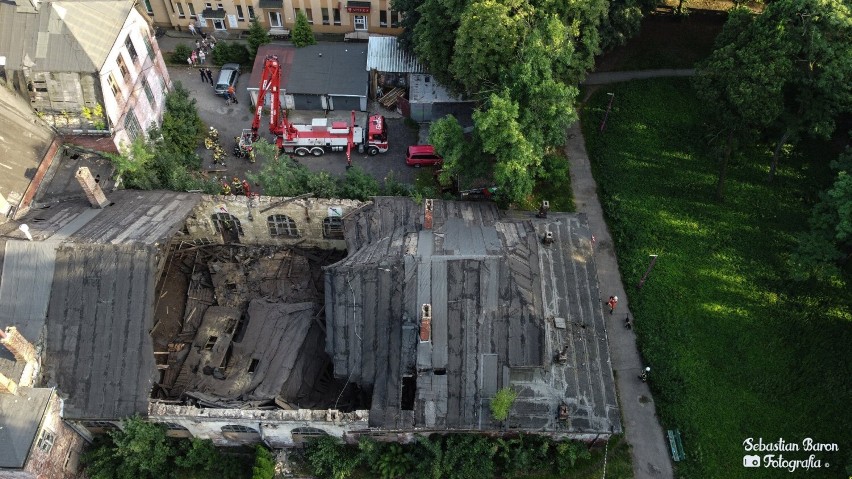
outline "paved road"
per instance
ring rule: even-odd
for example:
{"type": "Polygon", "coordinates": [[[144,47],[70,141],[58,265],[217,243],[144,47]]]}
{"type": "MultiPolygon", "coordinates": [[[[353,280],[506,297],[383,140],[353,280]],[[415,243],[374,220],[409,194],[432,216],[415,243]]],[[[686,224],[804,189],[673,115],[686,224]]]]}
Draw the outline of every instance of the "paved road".
{"type": "Polygon", "coordinates": [[[608,332],[613,367],[620,399],[626,438],[632,449],[633,470],[635,479],[668,479],[673,477],[667,442],[657,417],[654,402],[647,384],[640,381],[638,375],[643,367],[637,347],[634,332],[624,327],[624,318],[629,312],[629,301],[622,282],[611,237],[604,219],[579,122],[569,128],[566,149],[570,163],[571,183],[577,211],[587,215],[591,231],[596,239],[595,257],[601,291],[605,296],[616,295],[619,299],[615,315],[610,317],[608,332]]]}

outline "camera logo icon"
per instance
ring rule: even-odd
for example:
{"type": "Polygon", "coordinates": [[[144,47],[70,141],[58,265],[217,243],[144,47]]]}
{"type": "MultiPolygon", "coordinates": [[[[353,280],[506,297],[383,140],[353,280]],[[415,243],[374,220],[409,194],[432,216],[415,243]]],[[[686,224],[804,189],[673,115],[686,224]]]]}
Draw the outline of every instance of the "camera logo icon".
{"type": "Polygon", "coordinates": [[[745,455],[743,458],[743,466],[747,468],[755,468],[760,467],[761,460],[759,455],[745,455]]]}

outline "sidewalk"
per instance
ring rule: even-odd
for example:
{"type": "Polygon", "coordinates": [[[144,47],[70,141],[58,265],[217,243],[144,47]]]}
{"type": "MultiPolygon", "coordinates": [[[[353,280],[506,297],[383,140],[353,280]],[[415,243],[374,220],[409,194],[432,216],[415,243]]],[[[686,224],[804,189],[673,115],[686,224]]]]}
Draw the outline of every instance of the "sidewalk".
{"type": "Polygon", "coordinates": [[[669,456],[668,443],[656,415],[653,399],[647,384],[637,378],[643,366],[637,347],[634,331],[624,327],[624,318],[629,312],[628,297],[623,286],[611,237],[603,217],[603,211],[597,196],[596,184],[592,174],[579,122],[569,127],[566,148],[570,164],[571,184],[578,213],[586,213],[592,234],[596,237],[595,256],[601,293],[606,297],[616,295],[619,299],[616,313],[609,319],[608,336],[614,373],[618,390],[626,438],[632,449],[634,479],[673,479],[673,471],[669,456]]]}

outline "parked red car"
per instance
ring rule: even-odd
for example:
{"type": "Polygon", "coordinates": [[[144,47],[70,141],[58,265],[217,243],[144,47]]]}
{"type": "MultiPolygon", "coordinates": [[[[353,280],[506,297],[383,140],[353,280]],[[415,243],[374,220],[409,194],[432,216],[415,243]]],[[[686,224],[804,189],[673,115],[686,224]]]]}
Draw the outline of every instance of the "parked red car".
{"type": "Polygon", "coordinates": [[[430,145],[415,145],[408,147],[408,151],[406,157],[406,165],[415,167],[441,165],[443,162],[443,158],[435,152],[434,147],[430,145]]]}

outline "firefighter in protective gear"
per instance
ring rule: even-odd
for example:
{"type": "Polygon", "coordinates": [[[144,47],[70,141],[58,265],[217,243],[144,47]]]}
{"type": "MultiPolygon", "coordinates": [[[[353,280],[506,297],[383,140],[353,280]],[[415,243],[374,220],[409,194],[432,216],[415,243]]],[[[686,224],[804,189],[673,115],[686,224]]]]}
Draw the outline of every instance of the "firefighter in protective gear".
{"type": "Polygon", "coordinates": [[[223,196],[227,196],[231,194],[231,188],[225,181],[222,185],[222,188],[221,193],[223,196]]]}

